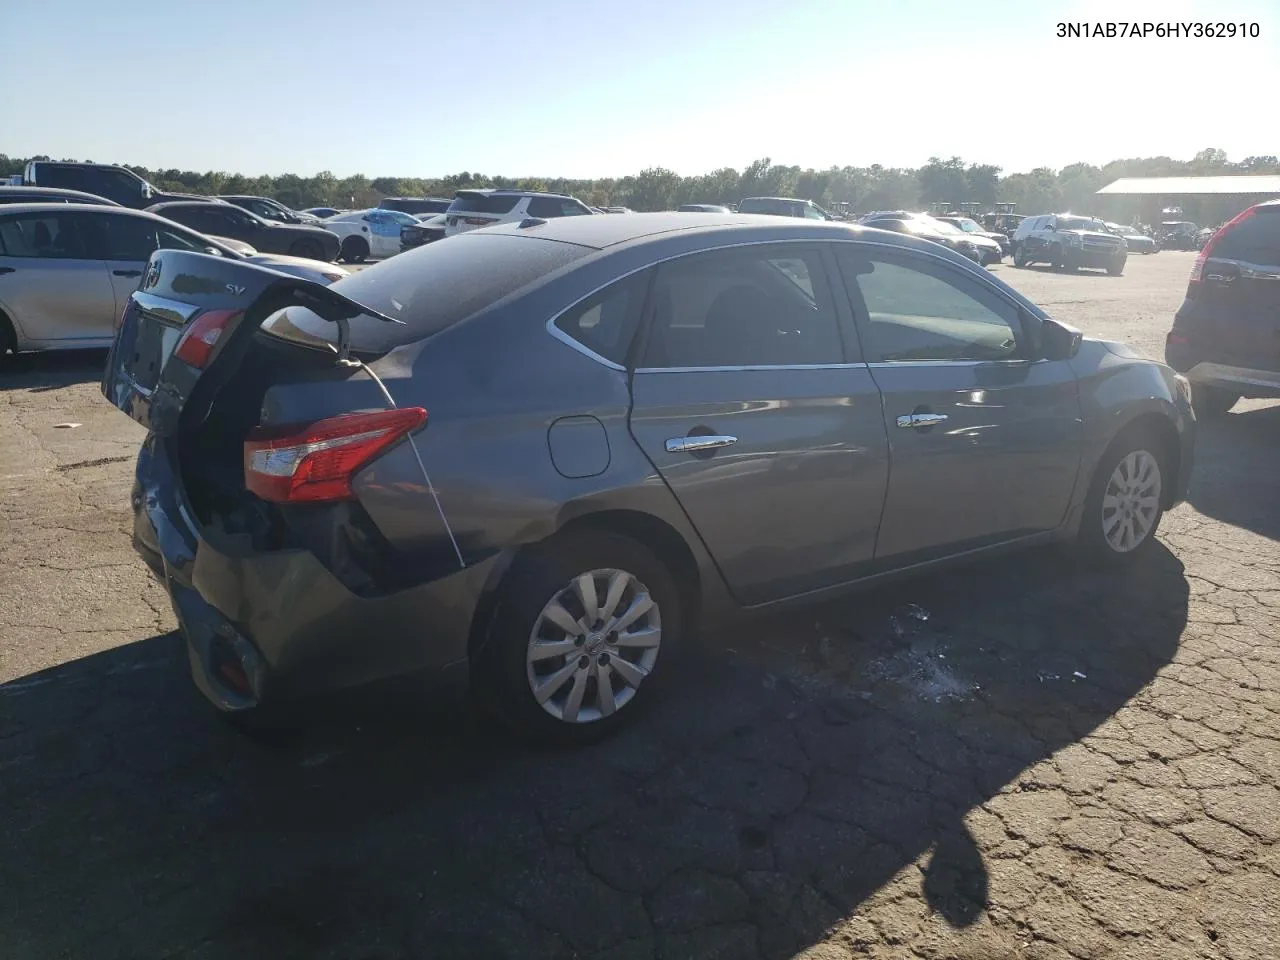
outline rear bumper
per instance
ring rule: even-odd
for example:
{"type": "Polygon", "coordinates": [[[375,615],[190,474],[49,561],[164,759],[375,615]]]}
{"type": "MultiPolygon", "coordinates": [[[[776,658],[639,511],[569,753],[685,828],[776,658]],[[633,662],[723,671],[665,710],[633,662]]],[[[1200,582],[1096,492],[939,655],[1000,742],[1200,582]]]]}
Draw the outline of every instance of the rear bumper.
{"type": "Polygon", "coordinates": [[[1200,361],[1189,366],[1185,374],[1192,383],[1216,387],[1251,398],[1280,398],[1280,371],[1257,369],[1205,361],[1200,361]]]}
{"type": "Polygon", "coordinates": [[[465,677],[472,620],[497,557],[431,582],[384,596],[364,597],[353,594],[305,549],[257,552],[233,541],[216,545],[196,531],[177,477],[158,439],[151,435],[139,455],[133,498],[135,547],[165,585],[189,648],[193,678],[200,689],[222,711],[242,711],[266,702],[354,686],[384,678],[423,671],[451,678],[465,677]]]}

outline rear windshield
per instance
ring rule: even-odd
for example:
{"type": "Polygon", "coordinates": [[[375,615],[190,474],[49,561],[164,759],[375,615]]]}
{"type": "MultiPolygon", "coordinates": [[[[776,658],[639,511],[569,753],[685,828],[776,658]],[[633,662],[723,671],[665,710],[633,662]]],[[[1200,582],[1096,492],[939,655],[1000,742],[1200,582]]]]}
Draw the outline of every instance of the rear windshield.
{"type": "Polygon", "coordinates": [[[458,212],[496,214],[500,215],[508,213],[517,205],[521,198],[520,194],[486,194],[466,192],[458,192],[449,207],[449,212],[458,212]]]}
{"type": "MultiPolygon", "coordinates": [[[[352,350],[378,354],[431,336],[490,306],[514,292],[592,252],[592,248],[529,237],[478,231],[423,246],[333,283],[332,290],[383,314],[405,322],[393,325],[370,317],[357,317],[351,321],[352,350]]],[[[337,327],[303,307],[289,307],[269,317],[262,328],[271,335],[312,345],[337,342],[337,327]]]]}
{"type": "Polygon", "coordinates": [[[1280,212],[1263,212],[1259,211],[1226,231],[1213,246],[1212,257],[1217,258],[1242,261],[1256,265],[1273,266],[1280,265],[1280,212]]]}

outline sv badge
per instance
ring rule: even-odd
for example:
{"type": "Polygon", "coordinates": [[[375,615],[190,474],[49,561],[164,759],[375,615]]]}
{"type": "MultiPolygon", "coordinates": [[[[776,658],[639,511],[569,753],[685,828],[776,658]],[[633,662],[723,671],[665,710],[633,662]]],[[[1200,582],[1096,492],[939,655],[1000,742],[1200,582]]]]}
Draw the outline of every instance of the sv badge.
{"type": "Polygon", "coordinates": [[[224,286],[228,292],[236,296],[240,296],[245,293],[246,287],[229,283],[224,286]]]}

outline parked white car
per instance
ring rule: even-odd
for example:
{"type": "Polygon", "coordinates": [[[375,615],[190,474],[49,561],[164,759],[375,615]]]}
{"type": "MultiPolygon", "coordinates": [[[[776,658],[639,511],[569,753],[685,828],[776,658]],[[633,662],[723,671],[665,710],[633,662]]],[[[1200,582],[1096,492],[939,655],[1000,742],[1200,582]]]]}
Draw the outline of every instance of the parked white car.
{"type": "Polygon", "coordinates": [[[359,263],[371,258],[385,258],[400,253],[401,227],[419,224],[417,217],[399,211],[375,208],[344,213],[321,221],[319,225],[337,235],[341,243],[339,258],[348,263],[359,263]]]}
{"type": "Polygon", "coordinates": [[[117,206],[54,203],[4,205],[0,209],[0,358],[8,351],[71,349],[110,346],[116,323],[130,295],[136,290],[155,250],[184,250],[246,261],[326,285],[349,274],[335,264],[282,255],[252,253],[246,255],[221,242],[150,213],[117,206]]]}
{"type": "Polygon", "coordinates": [[[478,189],[458,191],[446,213],[445,235],[449,236],[502,222],[519,221],[529,217],[549,219],[567,216],[592,215],[592,209],[574,198],[568,196],[512,190],[478,189]]]}

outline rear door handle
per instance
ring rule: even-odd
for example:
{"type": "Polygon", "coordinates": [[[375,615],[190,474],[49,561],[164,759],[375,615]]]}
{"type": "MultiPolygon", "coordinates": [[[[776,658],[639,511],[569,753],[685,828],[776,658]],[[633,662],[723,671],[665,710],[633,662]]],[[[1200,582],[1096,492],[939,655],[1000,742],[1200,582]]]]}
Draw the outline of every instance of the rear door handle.
{"type": "Polygon", "coordinates": [[[137,277],[141,276],[141,270],[114,270],[113,273],[115,276],[126,277],[137,277]]]}
{"type": "Polygon", "coordinates": [[[896,424],[899,428],[920,429],[934,426],[949,420],[947,415],[931,413],[915,413],[908,415],[897,416],[896,424]]]}
{"type": "Polygon", "coordinates": [[[665,450],[670,453],[695,453],[712,450],[731,445],[737,442],[737,437],[725,435],[696,435],[674,438],[670,438],[665,441],[665,450]]]}

